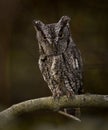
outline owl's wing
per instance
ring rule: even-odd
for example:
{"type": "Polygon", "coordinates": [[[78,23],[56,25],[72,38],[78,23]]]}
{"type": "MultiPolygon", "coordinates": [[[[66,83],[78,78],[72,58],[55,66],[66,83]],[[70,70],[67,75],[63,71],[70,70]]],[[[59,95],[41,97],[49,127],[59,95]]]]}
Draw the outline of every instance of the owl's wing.
{"type": "Polygon", "coordinates": [[[80,52],[76,47],[76,46],[71,47],[73,48],[69,48],[69,49],[64,55],[64,59],[67,72],[66,70],[66,72],[71,85],[70,85],[71,87],[75,93],[75,94],[79,94],[83,92],[81,92],[82,90],[82,78],[83,80],[82,73],[82,68],[83,66],[80,52]]]}
{"type": "Polygon", "coordinates": [[[82,93],[83,89],[82,87],[83,85],[83,80],[82,82],[83,78],[83,66],[81,54],[79,49],[75,46],[72,50],[74,50],[70,53],[72,53],[72,60],[71,58],[72,62],[72,66],[71,66],[74,72],[73,74],[75,78],[76,90],[76,91],[78,94],[82,93]]]}

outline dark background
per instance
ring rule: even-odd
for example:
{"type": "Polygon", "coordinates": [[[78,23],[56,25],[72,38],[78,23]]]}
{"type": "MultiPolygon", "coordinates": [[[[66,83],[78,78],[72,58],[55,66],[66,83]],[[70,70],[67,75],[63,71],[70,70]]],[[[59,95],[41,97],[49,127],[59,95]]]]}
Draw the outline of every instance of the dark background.
{"type": "MultiPolygon", "coordinates": [[[[38,50],[38,46],[37,42],[35,38],[35,31],[31,22],[35,19],[41,20],[46,23],[50,23],[57,22],[61,16],[66,15],[71,16],[71,30],[74,41],[80,49],[83,58],[84,68],[84,87],[86,93],[108,94],[108,31],[108,0],[46,0],[0,0],[0,111],[8,107],[13,104],[29,99],[52,95],[51,94],[46,84],[43,80],[38,67],[38,59],[39,55],[38,50]]],[[[108,129],[107,120],[108,122],[108,113],[107,109],[87,108],[82,108],[82,123],[78,124],[54,112],[46,111],[39,111],[35,113],[27,113],[18,118],[17,120],[5,129],[9,130],[11,129],[18,130],[22,129],[31,130],[43,130],[47,129],[51,130],[55,129],[58,130],[62,129],[62,130],[74,128],[83,129],[96,129],[100,129],[104,130],[108,129]],[[104,127],[99,127],[102,125],[104,127]]]]}

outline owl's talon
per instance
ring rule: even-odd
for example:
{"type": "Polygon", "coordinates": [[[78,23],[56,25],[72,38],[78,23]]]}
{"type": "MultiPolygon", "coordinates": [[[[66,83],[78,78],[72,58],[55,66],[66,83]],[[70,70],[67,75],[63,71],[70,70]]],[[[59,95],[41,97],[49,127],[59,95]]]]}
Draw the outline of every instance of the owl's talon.
{"type": "Polygon", "coordinates": [[[54,99],[60,99],[61,95],[62,97],[62,92],[59,90],[55,90],[54,89],[53,94],[54,99]]]}
{"type": "Polygon", "coordinates": [[[67,98],[72,98],[74,96],[74,92],[71,91],[67,91],[66,94],[67,98]]]}

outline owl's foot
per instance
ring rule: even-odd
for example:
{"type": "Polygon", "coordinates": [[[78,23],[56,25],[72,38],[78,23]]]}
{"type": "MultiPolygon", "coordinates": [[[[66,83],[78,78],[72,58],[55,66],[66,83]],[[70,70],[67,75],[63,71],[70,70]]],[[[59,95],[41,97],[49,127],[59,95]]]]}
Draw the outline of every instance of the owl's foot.
{"type": "Polygon", "coordinates": [[[60,99],[60,98],[63,94],[61,93],[63,92],[58,89],[54,89],[53,91],[53,95],[54,99],[60,99]]]}
{"type": "Polygon", "coordinates": [[[74,92],[72,91],[67,90],[66,93],[67,98],[72,98],[74,96],[74,92]]]}

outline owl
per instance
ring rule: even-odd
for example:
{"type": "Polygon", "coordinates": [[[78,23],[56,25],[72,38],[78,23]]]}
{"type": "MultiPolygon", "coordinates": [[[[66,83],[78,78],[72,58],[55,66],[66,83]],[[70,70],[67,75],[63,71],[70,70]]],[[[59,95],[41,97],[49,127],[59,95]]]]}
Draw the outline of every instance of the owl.
{"type": "Polygon", "coordinates": [[[38,41],[40,57],[39,58],[39,67],[42,74],[43,78],[46,82],[54,98],[59,98],[64,95],[65,95],[68,97],[70,97],[77,94],[81,94],[83,90],[83,86],[82,77],[83,79],[82,72],[82,67],[83,67],[81,55],[79,50],[76,46],[76,45],[73,41],[70,30],[69,21],[70,23],[70,18],[67,16],[62,16],[58,22],[56,23],[48,24],[44,24],[43,22],[39,20],[35,20],[33,21],[35,30],[36,30],[36,36],[38,41]]]}

